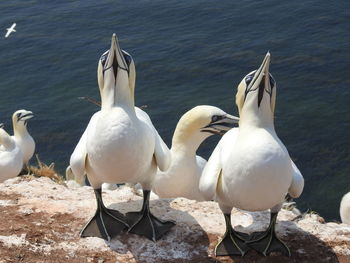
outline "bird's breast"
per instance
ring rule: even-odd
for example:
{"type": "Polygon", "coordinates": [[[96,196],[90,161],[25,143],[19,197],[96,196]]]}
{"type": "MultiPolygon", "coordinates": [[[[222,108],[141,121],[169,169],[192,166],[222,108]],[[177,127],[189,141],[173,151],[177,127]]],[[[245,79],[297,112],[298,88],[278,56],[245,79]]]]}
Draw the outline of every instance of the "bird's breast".
{"type": "Polygon", "coordinates": [[[277,138],[270,134],[265,132],[259,133],[248,136],[238,137],[237,143],[225,157],[222,173],[221,192],[222,197],[225,198],[236,207],[246,210],[255,211],[264,210],[272,207],[282,201],[291,183],[292,177],[292,169],[289,155],[285,148],[277,138]]]}
{"type": "Polygon", "coordinates": [[[101,115],[94,128],[89,133],[87,137],[87,149],[90,165],[102,176],[106,177],[105,181],[115,181],[106,179],[116,177],[121,183],[131,177],[138,175],[143,170],[149,169],[152,161],[154,151],[155,139],[154,135],[150,129],[136,118],[131,117],[126,113],[122,111],[117,111],[105,115],[101,115]]]}
{"type": "Polygon", "coordinates": [[[26,136],[20,137],[18,138],[14,137],[16,143],[21,149],[23,153],[23,162],[26,163],[30,160],[34,153],[35,149],[35,143],[33,138],[28,134],[26,136]]]}

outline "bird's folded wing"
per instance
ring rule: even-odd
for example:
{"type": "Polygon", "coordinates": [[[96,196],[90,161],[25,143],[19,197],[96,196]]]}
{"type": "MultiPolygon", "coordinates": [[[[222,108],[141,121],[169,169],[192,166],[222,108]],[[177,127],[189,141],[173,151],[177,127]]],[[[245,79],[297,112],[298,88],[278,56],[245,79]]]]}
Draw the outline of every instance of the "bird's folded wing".
{"type": "Polygon", "coordinates": [[[154,130],[155,138],[155,150],[154,154],[155,160],[160,171],[165,171],[169,168],[171,160],[170,150],[169,149],[160,136],[154,126],[151,120],[146,112],[135,106],[135,110],[137,117],[145,122],[154,130]]]}
{"type": "Polygon", "coordinates": [[[86,164],[87,150],[86,146],[87,142],[87,135],[90,129],[94,129],[95,125],[96,127],[97,118],[99,111],[92,116],[88,125],[80,139],[72,154],[70,158],[70,166],[71,170],[73,173],[76,181],[80,184],[84,183],[86,171],[85,166],[86,164]]]}
{"type": "Polygon", "coordinates": [[[296,198],[300,196],[303,190],[304,186],[304,179],[301,173],[297,167],[291,159],[291,162],[293,170],[293,176],[291,186],[290,185],[288,192],[291,197],[296,198]]]}
{"type": "Polygon", "coordinates": [[[156,135],[155,148],[155,152],[154,154],[159,170],[164,171],[165,171],[169,168],[171,161],[171,156],[170,151],[169,149],[156,130],[155,129],[156,135]]]}
{"type": "Polygon", "coordinates": [[[204,168],[200,179],[199,188],[201,192],[205,199],[206,200],[213,200],[215,196],[218,182],[221,171],[220,156],[220,145],[217,145],[204,168]]]}

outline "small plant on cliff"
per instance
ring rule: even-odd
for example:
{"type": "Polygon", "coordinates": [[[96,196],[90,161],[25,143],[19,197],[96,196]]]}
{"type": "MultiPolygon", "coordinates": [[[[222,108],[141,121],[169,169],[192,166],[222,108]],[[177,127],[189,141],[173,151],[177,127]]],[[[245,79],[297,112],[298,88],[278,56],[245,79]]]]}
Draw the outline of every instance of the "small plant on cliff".
{"type": "Polygon", "coordinates": [[[37,154],[36,153],[37,164],[39,165],[35,166],[29,166],[28,176],[29,175],[31,175],[37,177],[47,177],[59,184],[65,184],[62,176],[59,176],[54,167],[55,165],[53,162],[48,166],[40,160],[37,154]]]}

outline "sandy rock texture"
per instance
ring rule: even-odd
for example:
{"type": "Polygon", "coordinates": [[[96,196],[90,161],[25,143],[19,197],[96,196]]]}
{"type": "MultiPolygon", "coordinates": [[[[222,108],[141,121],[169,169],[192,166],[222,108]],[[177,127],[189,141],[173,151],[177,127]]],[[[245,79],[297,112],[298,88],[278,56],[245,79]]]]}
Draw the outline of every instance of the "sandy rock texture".
{"type": "MultiPolygon", "coordinates": [[[[315,214],[309,214],[299,218],[291,211],[283,210],[279,213],[277,229],[280,236],[291,249],[292,257],[288,258],[276,253],[265,257],[251,250],[245,257],[214,257],[214,246],[225,231],[224,219],[216,203],[212,202],[197,202],[181,198],[170,200],[163,199],[151,201],[151,209],[155,215],[165,219],[175,220],[177,225],[165,236],[156,243],[132,234],[123,233],[109,242],[96,238],[79,238],[79,232],[86,222],[94,214],[95,206],[95,199],[91,188],[59,185],[47,178],[41,178],[17,177],[0,184],[0,263],[9,262],[94,262],[103,263],[112,262],[135,263],[168,262],[172,263],[181,262],[203,263],[210,262],[350,262],[350,226],[345,224],[331,223],[325,223],[321,217],[315,214]]],[[[105,191],[103,195],[105,202],[108,207],[117,209],[123,213],[139,210],[142,204],[142,199],[130,187],[122,187],[113,191],[105,191]]],[[[237,230],[247,232],[264,230],[267,226],[269,221],[269,212],[251,213],[236,210],[232,214],[233,224],[237,230]]]]}

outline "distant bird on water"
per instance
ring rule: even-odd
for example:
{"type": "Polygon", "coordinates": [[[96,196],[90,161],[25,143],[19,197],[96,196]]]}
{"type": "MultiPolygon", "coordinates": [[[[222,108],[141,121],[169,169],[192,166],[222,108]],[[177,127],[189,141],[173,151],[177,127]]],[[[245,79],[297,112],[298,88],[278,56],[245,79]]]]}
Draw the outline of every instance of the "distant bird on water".
{"type": "Polygon", "coordinates": [[[9,28],[7,28],[7,33],[5,34],[5,38],[8,38],[12,32],[16,32],[15,27],[16,27],[16,23],[13,23],[11,27],[9,28]]]}

